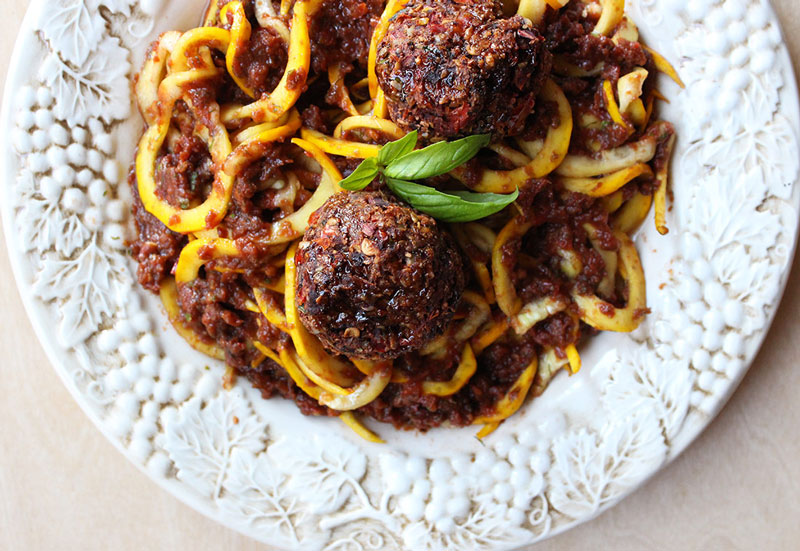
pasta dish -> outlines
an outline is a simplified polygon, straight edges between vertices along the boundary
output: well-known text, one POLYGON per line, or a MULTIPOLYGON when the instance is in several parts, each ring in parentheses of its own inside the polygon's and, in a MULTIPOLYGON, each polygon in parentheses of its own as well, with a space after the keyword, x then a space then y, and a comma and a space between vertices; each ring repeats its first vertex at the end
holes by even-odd
POLYGON ((134 88, 145 125, 130 178, 137 235, 131 246, 141 285, 159 294, 174 329, 194 348, 227 364, 226 385, 247 378, 264 396, 292 399, 304 414, 337 416, 368 441, 382 440, 361 422, 367 417, 405 429, 479 425, 482 439, 545 387, 560 369, 574 374, 581 368, 580 344, 598 331, 631 332, 647 314, 644 272, 631 237, 653 209, 656 229, 665 234, 669 158, 676 137, 671 123, 657 119, 657 71, 681 82, 665 58, 645 46, 619 0, 212 0, 197 29, 165 32, 150 47, 134 88))

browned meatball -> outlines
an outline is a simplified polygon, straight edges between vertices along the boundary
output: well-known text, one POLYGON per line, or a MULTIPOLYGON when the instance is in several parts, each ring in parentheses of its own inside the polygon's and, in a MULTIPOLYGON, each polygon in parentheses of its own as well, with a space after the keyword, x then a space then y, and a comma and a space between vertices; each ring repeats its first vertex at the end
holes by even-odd
POLYGON ((465 277, 461 257, 451 237, 439 229, 432 218, 394 200, 379 192, 342 192, 333 196, 313 216, 298 249, 296 301, 301 321, 332 352, 363 359, 381 359, 392 358, 419 348, 442 333, 452 317, 465 285, 465 277))
POLYGON ((410 0, 406 8, 397 14, 378 48, 376 66, 379 83, 386 95, 390 117, 406 130, 417 129, 424 140, 442 139, 490 132, 496 138, 520 133, 534 105, 536 95, 550 69, 551 55, 544 49, 544 39, 529 21, 519 16, 503 19, 500 1, 495 0, 410 0))

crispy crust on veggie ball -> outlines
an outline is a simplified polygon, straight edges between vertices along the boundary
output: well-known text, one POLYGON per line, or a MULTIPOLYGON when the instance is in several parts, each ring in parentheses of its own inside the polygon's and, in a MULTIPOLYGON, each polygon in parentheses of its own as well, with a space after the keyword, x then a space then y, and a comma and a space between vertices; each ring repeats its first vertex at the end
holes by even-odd
POLYGON ((536 95, 550 69, 551 56, 544 46, 544 37, 521 15, 503 19, 500 1, 491 0, 410 0, 405 9, 398 13, 378 47, 376 69, 379 84, 386 95, 390 116, 399 125, 408 130, 417 129, 424 140, 444 139, 475 134, 490 133, 496 138, 520 133, 534 105, 536 95))
POLYGON ((466 283, 462 259, 451 237, 440 229, 432 218, 392 199, 380 192, 342 192, 333 196, 311 218, 310 224, 298 248, 296 300, 302 324, 333 352, 361 359, 388 359, 418 349, 443 332, 452 317, 466 283))

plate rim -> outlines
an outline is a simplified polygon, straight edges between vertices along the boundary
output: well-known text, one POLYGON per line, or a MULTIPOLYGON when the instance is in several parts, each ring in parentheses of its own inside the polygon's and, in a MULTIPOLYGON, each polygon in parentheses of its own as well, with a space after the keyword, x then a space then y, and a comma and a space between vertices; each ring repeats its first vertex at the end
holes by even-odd
MULTIPOLYGON (((30 285, 25 280, 30 269, 22 264, 25 255, 12 240, 14 215, 10 201, 4 201, 2 207, 3 228, 5 233, 9 259, 16 287, 35 333, 51 364, 77 403, 107 440, 144 474, 188 506, 212 519, 258 540, 265 541, 246 530, 220 518, 218 509, 205 499, 199 499, 185 488, 185 484, 174 479, 153 476, 142 462, 136 459, 90 407, 63 367, 63 349, 47 333, 44 321, 45 307, 32 295, 30 285)), ((639 488, 685 450, 716 417, 734 393, 755 360, 771 328, 787 287, 792 263, 798 247, 798 225, 789 229, 793 236, 787 263, 781 273, 778 294, 768 308, 767 321, 757 338, 758 343, 743 369, 732 378, 723 395, 718 396, 713 410, 709 412, 703 424, 693 428, 690 436, 680 441, 663 463, 634 485, 599 507, 594 513, 575 522, 561 525, 548 533, 548 538, 598 516, 639 488)), ((34 21, 44 3, 42 0, 32 0, 24 16, 10 59, 0 115, 0 127, 7 129, 13 128, 12 109, 15 88, 19 88, 25 72, 22 68, 24 57, 21 53, 26 41, 25 35, 33 33, 34 21)), ((785 41, 785 33, 771 3, 765 2, 771 16, 781 33, 781 57, 785 58, 786 77, 781 94, 781 104, 789 99, 796 111, 800 111, 797 78, 785 41)), ((2 132, 0 136, 0 145, 5 153, 0 156, 0 174, 6 180, 1 187, 4 198, 10 196, 13 183, 8 177, 15 174, 11 132, 2 132)), ((800 211, 800 196, 795 192, 791 205, 800 211)), ((794 131, 800 130, 794 125, 794 131)))

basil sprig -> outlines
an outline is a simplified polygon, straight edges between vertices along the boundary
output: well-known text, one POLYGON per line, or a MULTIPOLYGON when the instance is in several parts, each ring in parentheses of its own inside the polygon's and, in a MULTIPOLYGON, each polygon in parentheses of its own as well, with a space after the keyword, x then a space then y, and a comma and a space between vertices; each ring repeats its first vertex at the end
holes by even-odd
POLYGON ((361 190, 369 185, 379 173, 379 166, 375 157, 366 159, 346 178, 339 182, 340 187, 347 190, 354 191, 361 190))
POLYGON ((481 148, 489 143, 490 135, 475 135, 450 142, 438 142, 416 151, 417 132, 413 131, 400 139, 386 144, 379 151, 378 156, 366 159, 346 178, 338 184, 344 189, 354 191, 367 187, 376 177, 380 177, 394 194, 418 210, 444 222, 468 222, 486 217, 499 211, 517 199, 518 189, 510 194, 480 193, 465 191, 454 191, 442 192, 432 187, 410 181, 438 176, 448 172, 473 158, 481 148))
POLYGON ((390 142, 382 146, 377 157, 377 162, 383 166, 389 165, 393 161, 398 159, 413 151, 417 142, 418 134, 416 130, 409 133, 405 136, 393 142, 390 142))
POLYGON ((420 211, 445 222, 467 222, 483 218, 495 213, 517 199, 519 193, 517 189, 511 194, 480 193, 461 191, 441 192, 431 187, 397 179, 388 178, 386 183, 393 193, 420 211))

